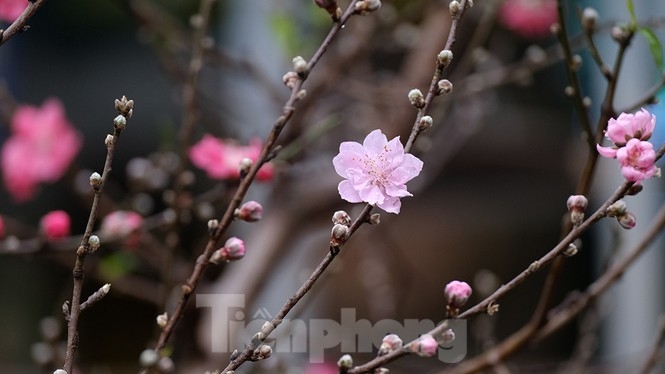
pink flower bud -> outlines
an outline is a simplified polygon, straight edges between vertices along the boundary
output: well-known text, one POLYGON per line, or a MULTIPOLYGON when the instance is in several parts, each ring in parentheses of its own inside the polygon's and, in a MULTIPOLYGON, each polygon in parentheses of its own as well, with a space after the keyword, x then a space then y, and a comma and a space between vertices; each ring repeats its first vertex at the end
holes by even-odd
POLYGON ((472 289, 466 282, 458 281, 452 281, 446 285, 444 292, 448 303, 448 306, 455 309, 459 308, 465 304, 472 293, 472 289))
POLYGON ((240 208, 236 210, 236 218, 249 222, 253 222, 257 221, 261 219, 263 214, 263 208, 261 204, 255 201, 248 201, 243 204, 240 208))
POLYGON ((625 229, 631 229, 636 226, 636 218, 634 214, 630 212, 626 212, 626 213, 617 216, 616 218, 619 224, 625 229))
POLYGON ((572 195, 568 198, 567 202, 567 206, 569 211, 576 211, 583 212, 586 208, 587 207, 588 201, 585 196, 581 195, 572 195))
POLYGON ((61 210, 57 210, 48 213, 41 218, 40 225, 41 231, 49 241, 63 238, 69 235, 71 222, 70 223, 70 218, 66 212, 61 210))
POLYGON ((438 344, 436 340, 429 334, 425 334, 420 336, 416 342, 410 346, 412 352, 417 354, 422 357, 431 357, 435 355, 438 349, 438 344))
POLYGON ((244 257, 245 253, 245 246, 244 241, 236 237, 230 237, 226 242, 224 246, 215 252, 211 258, 211 262, 215 263, 224 262, 228 262, 238 260, 244 257))
POLYGON ((401 338, 395 334, 387 334, 383 339, 379 351, 379 355, 384 355, 392 351, 402 348, 403 342, 401 338))

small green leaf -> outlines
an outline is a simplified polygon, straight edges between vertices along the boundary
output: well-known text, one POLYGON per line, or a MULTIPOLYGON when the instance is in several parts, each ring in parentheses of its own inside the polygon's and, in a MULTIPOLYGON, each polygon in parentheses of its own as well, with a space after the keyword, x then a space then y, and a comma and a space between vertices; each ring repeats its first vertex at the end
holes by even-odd
POLYGON ((637 26, 637 20, 636 15, 634 9, 634 5, 632 0, 627 0, 627 7, 631 18, 630 29, 634 31, 637 26))
POLYGON ((639 27, 637 30, 640 34, 644 36, 648 44, 655 63, 660 71, 664 70, 663 69, 663 47, 655 33, 650 28, 644 27, 639 27))
POLYGON ((138 266, 137 258, 132 254, 124 252, 115 252, 103 258, 100 262, 98 270, 101 277, 106 280, 112 281, 123 276, 138 266))

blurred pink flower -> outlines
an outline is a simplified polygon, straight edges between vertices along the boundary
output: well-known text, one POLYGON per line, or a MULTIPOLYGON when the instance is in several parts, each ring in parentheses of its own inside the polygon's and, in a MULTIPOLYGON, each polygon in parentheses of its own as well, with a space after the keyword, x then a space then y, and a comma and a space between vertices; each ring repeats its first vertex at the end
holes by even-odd
POLYGON ((423 162, 409 153, 404 153, 404 148, 397 136, 388 143, 386 136, 378 129, 368 134, 362 145, 356 142, 343 142, 340 146, 340 152, 333 160, 334 168, 339 175, 346 179, 339 183, 338 188, 341 197, 345 200, 353 203, 364 202, 375 205, 389 213, 399 213, 401 206, 400 198, 406 196, 413 196, 407 190, 405 183, 417 176, 423 168, 423 162))
POLYGON ((5 235, 5 223, 3 218, 0 214, 0 239, 2 239, 5 235))
POLYGON ((629 181, 634 182, 638 182, 652 177, 660 171, 655 165, 656 154, 651 143, 646 141, 642 141, 636 138, 631 138, 624 147, 619 148, 616 154, 616 158, 620 162, 622 175, 629 181))
MULTIPOLYGON (((239 171, 241 159, 248 158, 253 161, 257 160, 262 148, 261 141, 257 138, 252 139, 248 146, 237 145, 231 142, 226 142, 210 135, 206 134, 201 140, 190 148, 189 156, 193 164, 207 172, 209 177, 215 179, 238 179, 240 175, 239 171)), ((256 175, 257 180, 262 181, 266 181, 272 179, 274 172, 274 167, 269 163, 263 165, 256 175)))
POLYGON ((52 211, 43 216, 40 222, 40 227, 41 231, 48 240, 54 240, 66 237, 70 232, 70 217, 65 211, 59 210, 52 211))
POLYGON ((103 220, 100 227, 100 234, 103 239, 110 240, 122 238, 124 243, 125 244, 131 247, 137 245, 140 240, 140 234, 139 230, 143 223, 143 217, 139 214, 133 211, 117 210, 106 215, 103 220))
POLYGON ((309 363, 304 370, 304 374, 339 374, 339 369, 336 365, 328 363, 309 363))
POLYGON ((519 34, 524 37, 532 39, 545 37, 550 35, 550 28, 558 19, 556 0, 506 0, 502 4, 499 10, 498 19, 505 27, 519 34))
POLYGON ((0 0, 0 20, 6 21, 10 23, 15 21, 21 14, 28 5, 28 0, 0 0))
POLYGON ((0 156, 5 186, 16 202, 21 202, 31 199, 36 192, 37 185, 41 182, 55 182, 63 175, 82 146, 82 139, 80 134, 65 117, 65 113, 62 103, 57 99, 53 98, 44 102, 41 108, 25 105, 19 106, 12 118, 11 127, 12 134, 3 145, 0 156))

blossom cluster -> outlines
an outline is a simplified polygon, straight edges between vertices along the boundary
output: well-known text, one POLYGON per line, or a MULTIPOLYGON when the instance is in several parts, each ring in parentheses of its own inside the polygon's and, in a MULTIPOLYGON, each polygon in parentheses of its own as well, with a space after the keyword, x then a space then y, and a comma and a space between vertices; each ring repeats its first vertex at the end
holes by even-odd
POLYGON ((615 146, 607 147, 597 145, 597 150, 602 156, 619 160, 621 172, 626 180, 639 183, 644 180, 660 174, 660 169, 655 166, 656 154, 652 143, 648 142, 653 133, 656 122, 656 117, 645 109, 641 110, 635 114, 621 113, 618 118, 609 120, 605 136, 613 142, 615 146))
POLYGON ((0 153, 0 160, 4 182, 7 190, 17 203, 29 200, 36 194, 39 183, 44 182, 54 182, 61 178, 82 146, 82 138, 80 134, 66 118, 64 107, 59 100, 54 98, 45 101, 41 108, 25 105, 19 106, 12 117, 11 126, 11 135, 5 142, 0 153))

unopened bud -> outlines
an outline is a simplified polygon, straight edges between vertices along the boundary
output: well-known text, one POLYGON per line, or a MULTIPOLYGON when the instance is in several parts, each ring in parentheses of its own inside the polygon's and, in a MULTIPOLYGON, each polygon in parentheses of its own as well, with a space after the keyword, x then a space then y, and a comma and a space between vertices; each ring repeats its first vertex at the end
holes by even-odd
POLYGON ((402 339, 398 335, 394 334, 387 334, 383 339, 378 354, 380 356, 384 355, 390 352, 401 348, 403 344, 402 339))
POLYGON ((439 94, 446 94, 451 93, 453 89, 453 85, 450 81, 446 79, 443 79, 438 81, 437 86, 438 87, 437 92, 439 94))
POLYGON ((114 142, 114 136, 108 133, 105 139, 105 144, 107 147, 107 148, 112 146, 114 142))
POLYGON ((236 209, 235 214, 236 218, 243 220, 247 222, 253 222, 257 221, 261 219, 263 214, 263 208, 261 204, 255 201, 248 201, 243 204, 239 209, 236 209))
POLYGON ((613 39, 617 42, 617 43, 622 44, 626 42, 629 36, 627 31, 626 31, 622 28, 618 26, 613 26, 610 33, 612 38, 613 39))
POLYGON ((420 119, 419 124, 419 130, 424 131, 430 128, 433 124, 433 120, 431 116, 424 116, 420 119))
POLYGON ((446 49, 441 51, 440 51, 438 55, 437 56, 437 62, 441 65, 445 67, 446 66, 451 62, 453 58, 453 54, 451 50, 446 49))
POLYGON ((89 253, 92 253, 97 250, 100 246, 100 240, 98 236, 96 235, 91 235, 88 240, 89 248, 89 253))
POLYGON ((67 371, 66 371, 62 369, 58 369, 54 371, 53 374, 68 374, 67 371))
POLYGON ((157 362, 159 358, 159 356, 157 352, 151 349, 147 349, 142 352, 141 352, 139 360, 141 366, 145 367, 149 367, 154 366, 157 362))
POLYGON ((453 18, 458 18, 460 14, 462 9, 461 4, 456 0, 454 0, 450 2, 449 7, 450 13, 453 18))
POLYGON ((228 262, 238 260, 244 257, 245 253, 245 246, 244 241, 236 237, 231 237, 226 241, 224 246, 213 253, 211 257, 210 261, 216 264, 223 262, 228 262))
POLYGON ((582 15, 582 23, 583 27, 586 32, 592 32, 595 28, 596 22, 599 16, 597 11, 594 8, 588 7, 583 10, 582 15))
POLYGON ((94 172, 90 175, 89 182, 90 180, 90 184, 95 191, 98 190, 101 185, 102 179, 101 175, 99 173, 95 172, 94 172))
POLYGON ((633 184, 628 190, 626 193, 626 195, 632 196, 636 195, 642 191, 643 189, 643 185, 641 184, 633 184))
POLYGON ((571 222, 576 226, 580 225, 583 221, 585 216, 583 211, 587 208, 588 200, 582 195, 573 195, 568 198, 567 203, 568 210, 570 211, 571 222))
POLYGON ((331 239, 330 244, 334 247, 338 247, 344 244, 350 235, 350 231, 348 226, 340 224, 334 224, 331 234, 331 239))
POLYGON ((251 357, 251 361, 256 361, 265 359, 270 357, 272 352, 272 348, 269 346, 264 344, 255 349, 251 357))
POLYGON ((301 56, 297 56, 292 59, 293 65, 295 71, 298 75, 302 75, 306 72, 307 68, 307 64, 306 60, 302 57, 301 56))
POLYGON ((449 307, 457 309, 465 304, 472 293, 472 288, 466 282, 458 281, 451 281, 445 286, 444 293, 449 307))
POLYGON ((342 210, 335 212, 332 217, 332 223, 335 224, 340 224, 348 227, 351 223, 351 218, 348 213, 342 210))
POLYGON ((122 115, 118 115, 113 121, 115 129, 118 131, 121 131, 125 129, 126 125, 127 122, 125 117, 122 115))
POLYGON ((578 250, 576 245, 572 243, 563 251, 563 255, 567 257, 571 257, 577 254, 578 250))
POLYGON ((212 234, 216 231, 219 226, 219 221, 216 219, 212 219, 207 222, 208 229, 210 234, 212 234))
POLYGON ((156 321, 158 326, 163 329, 167 325, 168 321, 168 316, 167 312, 163 312, 165 313, 159 315, 156 317, 156 321))
POLYGON ((626 214, 627 210, 627 206, 625 202, 622 200, 618 200, 607 208, 606 211, 607 216, 612 217, 617 217, 626 214))
POLYGON ((453 330, 451 329, 447 329, 447 330, 443 332, 441 336, 442 336, 441 342, 445 344, 447 344, 452 343, 455 339, 455 334, 453 330))
POLYGON ((239 164, 239 174, 241 179, 245 177, 249 172, 249 171, 253 165, 253 162, 251 158, 245 157, 246 158, 242 158, 239 164))
POLYGON ((285 85, 289 88, 293 88, 295 86, 295 82, 299 79, 299 77, 297 73, 293 71, 288 71, 283 77, 283 81, 285 85))
POLYGON ((348 354, 345 354, 338 359, 337 364, 340 369, 351 369, 353 366, 353 361, 352 357, 348 354))
POLYGON ((379 0, 360 0, 362 1, 358 1, 355 5, 355 12, 360 14, 361 15, 365 15, 369 13, 373 12, 377 10, 381 7, 381 1, 379 0))
POLYGON ((408 94, 408 98, 411 104, 415 107, 419 109, 424 107, 425 106, 425 102, 424 97, 422 93, 419 89, 412 89, 408 94))
POLYGON ((421 335, 415 343, 410 345, 411 352, 415 353, 422 357, 431 357, 435 355, 438 349, 438 342, 429 334, 421 335))
POLYGON ((621 227, 625 229, 631 229, 635 227, 636 225, 636 218, 634 214, 630 212, 625 213, 617 216, 616 218, 621 227))
POLYGON ((124 94, 120 100, 116 99, 114 103, 115 107, 115 108, 120 114, 128 119, 132 117, 133 111, 134 100, 128 100, 124 94))
POLYGON ((378 225, 380 222, 380 213, 375 213, 371 215, 369 219, 369 223, 372 225, 378 225))

